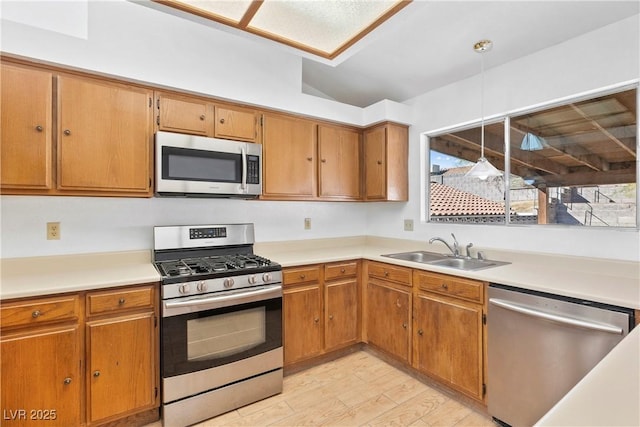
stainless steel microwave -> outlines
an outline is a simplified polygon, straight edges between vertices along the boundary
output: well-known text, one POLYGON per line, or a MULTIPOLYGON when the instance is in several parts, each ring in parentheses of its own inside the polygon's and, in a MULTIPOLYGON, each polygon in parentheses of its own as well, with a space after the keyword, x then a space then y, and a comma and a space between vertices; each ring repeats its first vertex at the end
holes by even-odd
POLYGON ((225 197, 254 198, 262 193, 262 145, 258 144, 166 132, 158 131, 155 138, 156 180, 156 193, 160 196, 225 197))

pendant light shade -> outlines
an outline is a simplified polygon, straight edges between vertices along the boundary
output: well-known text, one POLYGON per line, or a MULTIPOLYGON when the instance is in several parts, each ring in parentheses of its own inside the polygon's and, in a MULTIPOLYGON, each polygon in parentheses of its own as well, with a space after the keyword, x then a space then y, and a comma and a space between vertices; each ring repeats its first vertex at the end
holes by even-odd
MULTIPOLYGON (((473 167, 466 173, 465 177, 477 178, 481 180, 485 180, 490 177, 494 177, 501 176, 503 173, 493 166, 484 156, 484 141, 485 137, 484 124, 484 58, 481 56, 481 128, 481 156, 473 167)), ((492 47, 492 42, 489 40, 482 40, 474 44, 474 50, 478 53, 483 53, 489 51, 492 47)))

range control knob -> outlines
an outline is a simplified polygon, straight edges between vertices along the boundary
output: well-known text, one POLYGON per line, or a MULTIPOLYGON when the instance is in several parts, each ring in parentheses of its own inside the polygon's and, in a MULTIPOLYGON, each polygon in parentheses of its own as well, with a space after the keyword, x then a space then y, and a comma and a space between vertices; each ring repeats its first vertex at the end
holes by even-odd
POLYGON ((234 282, 233 278, 226 278, 223 283, 223 285, 225 288, 229 288, 233 286, 234 284, 234 282))
POLYGON ((183 284, 179 286, 179 293, 184 294, 188 294, 190 291, 190 285, 188 284, 183 284))
POLYGON ((207 290, 208 288, 208 286, 206 282, 204 281, 200 281, 197 286, 197 290, 201 292, 203 292, 207 290))
POLYGON ((257 281, 256 277, 254 276, 256 275, 251 275, 249 276, 248 277, 248 283, 251 284, 255 284, 257 281))
POLYGON ((272 275, 269 273, 264 273, 262 277, 264 282, 270 282, 272 279, 272 275))

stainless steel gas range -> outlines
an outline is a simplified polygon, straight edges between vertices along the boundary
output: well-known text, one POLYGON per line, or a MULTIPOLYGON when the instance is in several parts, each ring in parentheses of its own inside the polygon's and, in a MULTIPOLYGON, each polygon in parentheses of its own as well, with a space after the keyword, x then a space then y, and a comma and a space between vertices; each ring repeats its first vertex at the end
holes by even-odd
POLYGON ((154 263, 162 277, 161 359, 163 424, 172 427, 189 425, 281 392, 283 376, 282 321, 282 274, 280 265, 253 253, 254 235, 253 224, 154 227, 154 263))

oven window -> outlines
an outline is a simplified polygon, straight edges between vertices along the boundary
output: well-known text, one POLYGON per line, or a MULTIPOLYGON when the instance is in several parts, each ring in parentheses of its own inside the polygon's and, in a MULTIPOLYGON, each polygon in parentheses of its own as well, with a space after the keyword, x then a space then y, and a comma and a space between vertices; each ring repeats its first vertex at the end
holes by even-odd
POLYGON ((210 317, 187 320, 187 360, 192 361, 217 359, 240 353, 260 345, 266 342, 266 317, 265 306, 210 317))
POLYGON ((240 154, 235 154, 211 151, 178 148, 174 147, 163 147, 163 179, 198 181, 239 183, 241 181, 242 169, 242 158, 240 154))

